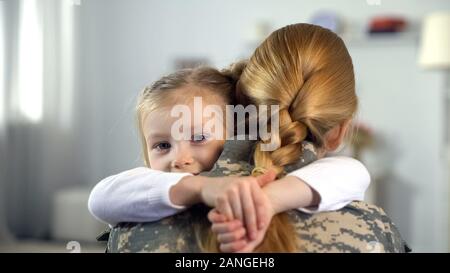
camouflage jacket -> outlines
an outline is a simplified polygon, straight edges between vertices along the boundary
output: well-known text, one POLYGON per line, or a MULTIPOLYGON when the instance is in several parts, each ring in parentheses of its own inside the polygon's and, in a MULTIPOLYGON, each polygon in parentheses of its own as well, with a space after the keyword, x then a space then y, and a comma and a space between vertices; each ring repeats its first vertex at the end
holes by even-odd
MULTIPOLYGON (((309 214, 294 210, 288 212, 297 233, 302 250, 308 252, 406 252, 410 251, 394 224, 381 208, 359 201, 355 201, 337 211, 309 214)), ((196 205, 188 210, 157 222, 139 223, 121 223, 111 229, 106 252, 200 252, 195 233, 195 227, 209 228, 210 224, 205 217, 209 209, 202 205, 196 205)), ((221 155, 212 170, 201 174, 208 176, 238 176, 249 175, 252 168, 252 157, 255 145, 253 141, 227 141, 221 155)), ((303 142, 303 155, 296 164, 286 167, 287 172, 297 169, 317 159, 314 147, 309 143, 303 142)))

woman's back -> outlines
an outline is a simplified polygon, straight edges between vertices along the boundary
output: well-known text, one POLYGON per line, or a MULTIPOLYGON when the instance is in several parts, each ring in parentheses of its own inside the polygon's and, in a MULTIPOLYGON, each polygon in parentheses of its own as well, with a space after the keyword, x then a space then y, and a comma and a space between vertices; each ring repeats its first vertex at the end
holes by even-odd
MULTIPOLYGON (((289 212, 300 240, 299 252, 377 252, 402 253, 410 251, 400 234, 397 228, 381 208, 360 201, 356 201, 337 211, 314 214, 308 214, 295 210, 289 212)), ((208 225, 206 218, 207 208, 198 206, 177 215, 152 223, 122 223, 112 229, 107 247, 107 252, 201 252, 196 240, 195 225, 208 225)))
MULTIPOLYGON (((355 201, 337 211, 309 214, 295 210, 289 211, 290 220, 294 225, 299 241, 298 252, 408 252, 409 249, 402 238, 397 228, 381 208, 359 201, 355 201)), ((157 222, 141 223, 121 223, 111 230, 107 248, 107 252, 201 252, 197 242, 196 231, 209 228, 210 224, 206 217, 209 208, 202 205, 197 205, 179 214, 169 217, 157 222)), ((248 175, 252 168, 251 157, 255 142, 249 141, 227 141, 222 154, 212 170, 204 175, 215 176, 234 176, 248 175)), ((302 155, 295 167, 295 169, 308 164, 316 159, 313 146, 305 142, 302 155)))

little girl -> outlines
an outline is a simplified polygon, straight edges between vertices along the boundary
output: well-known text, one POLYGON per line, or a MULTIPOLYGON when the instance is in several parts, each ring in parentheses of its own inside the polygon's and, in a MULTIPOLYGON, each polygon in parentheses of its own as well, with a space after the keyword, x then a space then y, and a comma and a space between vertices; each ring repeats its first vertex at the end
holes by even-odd
MULTIPOLYGON (((340 209, 354 200, 363 200, 365 191, 370 183, 370 177, 366 168, 357 160, 346 157, 333 157, 320 159, 273 182, 274 175, 271 171, 258 177, 205 177, 197 174, 211 169, 218 158, 224 144, 224 138, 210 131, 205 125, 217 116, 205 118, 199 121, 193 120, 191 139, 176 140, 171 133, 171 128, 176 120, 171 114, 172 106, 179 104, 187 105, 194 113, 193 105, 194 97, 201 97, 205 107, 209 105, 218 105, 223 108, 232 101, 236 82, 231 76, 212 68, 197 68, 175 72, 160 79, 151 86, 144 89, 139 99, 137 110, 138 124, 143 146, 143 153, 146 166, 133 169, 105 178, 95 186, 91 193, 88 204, 91 214, 100 220, 112 225, 121 222, 145 222, 156 221, 182 211, 194 204, 202 202, 216 209, 229 220, 238 219, 242 224, 249 239, 254 239, 258 230, 267 225, 271 216, 267 211, 269 202, 276 201, 278 208, 288 209, 294 199, 298 209, 310 213, 340 209), (289 188, 270 193, 270 199, 262 189, 268 183, 275 183, 284 179, 296 183, 296 191, 289 188), (202 134, 195 134, 198 130, 202 134)), ((225 124, 221 118, 216 124, 225 124)))

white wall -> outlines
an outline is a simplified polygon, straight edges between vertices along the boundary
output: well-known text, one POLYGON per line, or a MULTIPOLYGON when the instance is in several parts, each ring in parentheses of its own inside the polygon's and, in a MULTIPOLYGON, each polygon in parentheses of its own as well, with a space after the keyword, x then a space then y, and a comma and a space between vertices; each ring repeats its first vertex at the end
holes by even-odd
POLYGON ((448 182, 446 171, 444 132, 444 80, 442 73, 424 72, 416 64, 417 47, 413 44, 407 44, 390 46, 388 41, 386 44, 373 47, 369 50, 358 46, 349 48, 354 59, 357 81, 357 88, 360 99, 360 119, 374 128, 376 134, 383 139, 384 147, 379 147, 378 154, 384 154, 376 163, 384 166, 383 169, 389 174, 377 185, 378 202, 389 214, 401 230, 402 234, 417 251, 446 251, 448 234, 447 223, 448 182))
MULTIPOLYGON (((176 57, 206 57, 215 65, 224 66, 249 52, 246 36, 247 30, 261 19, 270 21, 274 28, 297 22, 306 22, 314 12, 320 9, 333 9, 353 23, 366 22, 368 17, 386 12, 406 15, 416 22, 426 13, 443 8, 450 9, 450 1, 390 1, 382 0, 379 6, 368 5, 365 0, 329 1, 200 1, 189 1, 177 0, 167 1, 81 0, 81 5, 76 8, 77 29, 79 37, 77 54, 80 63, 77 77, 79 81, 78 98, 83 110, 77 113, 80 120, 79 142, 83 160, 82 165, 83 177, 90 186, 105 176, 140 164, 138 139, 134 127, 134 107, 136 96, 142 87, 173 68, 173 62, 176 57)), ((395 151, 392 161, 392 175, 387 184, 384 199, 380 200, 414 249, 420 251, 446 251, 448 231, 446 212, 447 201, 445 173, 441 163, 443 112, 441 97, 443 76, 436 72, 421 72, 415 62, 417 44, 407 43, 399 47, 381 47, 369 48, 358 46, 350 47, 357 73, 358 91, 361 101, 361 117, 372 124, 395 151)))

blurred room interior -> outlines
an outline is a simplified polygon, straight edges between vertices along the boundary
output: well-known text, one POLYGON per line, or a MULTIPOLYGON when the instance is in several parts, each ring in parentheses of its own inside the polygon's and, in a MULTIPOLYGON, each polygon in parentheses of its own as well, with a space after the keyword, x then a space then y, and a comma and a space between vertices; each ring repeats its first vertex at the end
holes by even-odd
POLYGON ((343 151, 358 157, 369 169, 373 180, 365 199, 382 207, 397 225, 405 239, 415 252, 448 252, 450 245, 449 205, 450 125, 450 1, 446 0, 316 0, 257 1, 181 0, 0 0, 0 252, 102 252, 105 246, 94 239, 106 226, 93 218, 87 209, 87 201, 91 188, 104 177, 134 167, 143 165, 135 122, 134 110, 137 96, 142 88, 169 71, 198 64, 208 64, 221 68, 248 56, 270 32, 285 25, 302 22, 322 25, 338 33, 346 43, 354 62, 357 91, 360 102, 357 124, 359 128, 356 140, 343 151), (387 21, 392 28, 382 28, 387 21))

